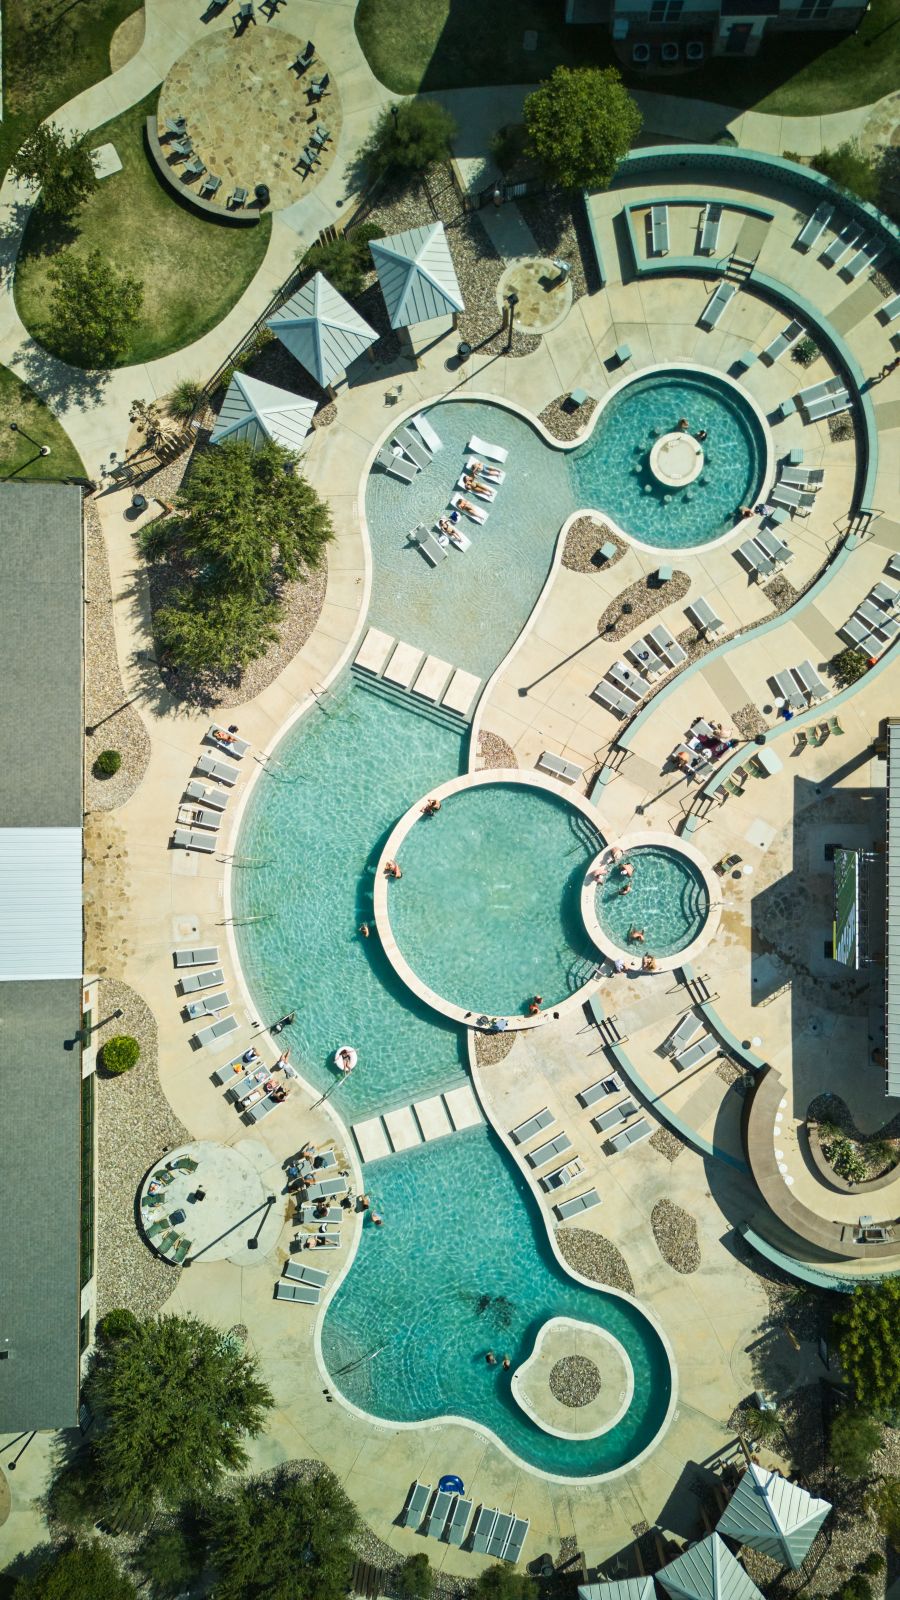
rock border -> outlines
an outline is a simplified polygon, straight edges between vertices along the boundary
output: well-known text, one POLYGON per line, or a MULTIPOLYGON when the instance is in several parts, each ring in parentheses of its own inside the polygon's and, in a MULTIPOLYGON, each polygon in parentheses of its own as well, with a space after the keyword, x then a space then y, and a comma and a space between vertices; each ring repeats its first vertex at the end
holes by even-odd
POLYGON ((688 1275, 696 1271, 702 1263, 696 1221, 691 1214, 665 1197, 656 1203, 652 1210, 650 1220, 654 1238, 663 1260, 675 1271, 683 1275, 688 1275))

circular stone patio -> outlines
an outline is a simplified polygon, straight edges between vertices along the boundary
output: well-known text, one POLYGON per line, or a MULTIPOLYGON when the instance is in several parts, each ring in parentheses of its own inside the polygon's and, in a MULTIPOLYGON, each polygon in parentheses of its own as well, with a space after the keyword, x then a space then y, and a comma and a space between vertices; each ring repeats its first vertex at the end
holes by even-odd
POLYGON ((518 303, 515 308, 514 319, 516 329, 523 334, 544 334, 559 326, 565 319, 574 300, 571 273, 561 282, 559 273, 552 260, 538 257, 514 260, 504 271, 497 286, 497 302, 501 313, 507 308, 508 296, 514 290, 518 296, 518 303))
POLYGON ((179 1264, 227 1259, 243 1267, 261 1262, 276 1244, 284 1218, 284 1207, 279 1196, 284 1176, 266 1147, 252 1139, 240 1139, 233 1147, 210 1141, 197 1141, 172 1150, 147 1172, 140 1193, 140 1219, 146 1241, 165 1260, 179 1264), (156 1192, 162 1197, 159 1203, 148 1207, 144 1202, 156 1192), (186 1253, 179 1248, 179 1240, 189 1242, 186 1253))
POLYGON ((630 1405, 635 1384, 632 1364, 622 1344, 605 1330, 568 1317, 550 1319, 540 1330, 532 1354, 514 1372, 511 1386, 512 1396, 536 1425, 555 1437, 582 1439, 596 1438, 614 1427, 630 1405))
POLYGON ((161 89, 158 108, 159 134, 165 134, 165 118, 186 117, 188 138, 209 172, 223 179, 217 198, 224 208, 227 195, 237 183, 252 191, 259 182, 269 186, 271 207, 281 210, 309 192, 332 165, 341 129, 341 101, 332 77, 317 112, 308 102, 307 89, 312 80, 328 72, 327 64, 317 57, 301 78, 292 68, 305 43, 284 30, 250 25, 239 37, 231 30, 216 31, 195 44, 174 63, 161 89), (332 136, 323 146, 320 160, 308 177, 293 167, 319 125, 325 125, 332 136))

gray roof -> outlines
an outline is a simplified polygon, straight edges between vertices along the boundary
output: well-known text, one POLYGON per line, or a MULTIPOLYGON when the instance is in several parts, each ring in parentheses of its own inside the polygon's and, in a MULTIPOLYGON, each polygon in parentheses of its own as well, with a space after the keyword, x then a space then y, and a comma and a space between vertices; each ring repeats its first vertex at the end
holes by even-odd
POLYGON ((0 1169, 4 1199, 3 1225, 0 1231, 0 1350, 9 1353, 0 1363, 0 1432, 71 1427, 77 1422, 79 1384, 81 1116, 82 1085, 79 1050, 71 1047, 81 1023, 81 981, 0 982, 0 1053, 5 1109, 0 1136, 0 1169))
POLYGON ((739 1562, 717 1534, 712 1534, 694 1544, 657 1574, 657 1581, 677 1600, 762 1600, 760 1592, 739 1562))
POLYGON ((887 724, 887 776, 886 799, 887 818, 886 841, 886 949, 885 972, 885 1040, 886 1092, 888 1096, 900 1096, 900 720, 889 720, 887 724))
POLYGON ((268 325, 294 357, 324 388, 332 383, 377 339, 377 335, 349 304, 328 282, 321 273, 317 273, 268 321, 268 325))
POLYGON ((578 1586, 579 1600, 654 1600, 655 1588, 652 1575, 612 1581, 604 1581, 578 1586))
POLYGON ((444 227, 439 221, 369 244, 392 328, 412 325, 464 310, 464 305, 444 227))
POLYGON ((235 371, 211 435, 211 443, 219 443, 226 439, 248 441, 256 449, 267 438, 292 450, 298 449, 308 433, 316 410, 316 402, 235 371))
POLYGON ((717 1531, 762 1552, 794 1570, 800 1567, 821 1526, 831 1510, 830 1502, 814 1497, 798 1485, 790 1482, 777 1472, 766 1470, 751 1462, 717 1525, 717 1531))
POLYGON ((78 488, 49 483, 0 483, 0 529, 2 533, 2 580, 0 584, 0 727, 4 733, 5 758, 0 765, 0 821, 4 827, 80 827, 82 823, 83 687, 82 493, 78 488))

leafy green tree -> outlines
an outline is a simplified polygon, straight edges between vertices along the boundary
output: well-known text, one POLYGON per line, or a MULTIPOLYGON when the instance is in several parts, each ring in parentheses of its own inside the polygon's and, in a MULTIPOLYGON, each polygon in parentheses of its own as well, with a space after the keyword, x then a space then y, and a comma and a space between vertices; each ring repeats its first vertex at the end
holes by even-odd
POLYGON ((846 141, 832 149, 824 149, 812 158, 811 164, 813 168, 829 178, 842 189, 873 205, 878 203, 881 184, 878 164, 864 153, 855 141, 846 141))
POLYGON ((158 1509, 208 1497, 226 1472, 243 1468, 248 1460, 243 1438, 259 1434, 273 1397, 257 1375, 255 1360, 227 1342, 218 1330, 192 1317, 168 1316, 145 1321, 96 1347, 86 1386, 97 1420, 93 1441, 76 1465, 97 1514, 137 1526, 145 1524, 158 1509))
POLYGON ((276 638, 281 609, 276 603, 261 602, 238 592, 220 595, 200 587, 179 587, 170 600, 155 613, 154 623, 158 645, 173 664, 191 674, 213 673, 224 676, 239 674, 252 660, 257 659, 276 638))
POLYGON ((127 354, 132 333, 137 323, 143 303, 143 290, 140 280, 120 272, 105 260, 100 250, 95 248, 85 258, 66 250, 47 270, 53 286, 49 300, 48 319, 53 331, 53 344, 67 360, 84 367, 105 368, 115 365, 127 354))
POLYGON ((11 171, 19 180, 29 180, 41 186, 41 206, 46 213, 63 219, 69 218, 94 191, 98 184, 87 136, 73 134, 68 137, 58 125, 51 122, 40 124, 23 144, 11 165, 11 171))
POLYGON ((95 1540, 80 1542, 72 1540, 62 1546, 48 1546, 34 1574, 20 1577, 12 1590, 13 1600, 99 1600, 137 1600, 137 1590, 129 1578, 122 1573, 115 1559, 106 1546, 95 1540))
POLYGON ((149 1582, 154 1600, 170 1600, 192 1591, 203 1569, 205 1558, 205 1540, 193 1519, 180 1526, 154 1528, 143 1541, 137 1553, 136 1562, 149 1582))
POLYGON ((533 1600, 537 1593, 537 1587, 533 1579, 505 1564, 497 1564, 486 1569, 480 1574, 475 1584, 474 1593, 481 1600, 533 1600))
POLYGON ((830 1444, 831 1458, 835 1466, 849 1478, 860 1478, 869 1474, 872 1454, 881 1445, 881 1431, 877 1423, 864 1412, 854 1408, 848 1407, 837 1413, 831 1425, 830 1444))
POLYGON ((889 1477, 882 1480, 866 1499, 866 1509, 873 1512, 881 1532, 894 1550, 900 1553, 900 1478, 889 1477))
POLYGON ((523 110, 529 148, 550 182, 564 189, 607 189, 618 166, 640 131, 643 119, 636 103, 624 88, 619 72, 614 68, 568 68, 561 66, 526 99, 523 110))
POLYGON ((448 158, 452 141, 457 131, 454 119, 444 107, 433 101, 416 98, 399 102, 395 107, 384 107, 362 152, 362 158, 370 177, 379 176, 393 165, 407 171, 422 172, 435 163, 448 158))
POLYGON ((231 1494, 212 1501, 208 1513, 209 1559, 215 1574, 215 1600, 344 1600, 354 1560, 350 1540, 357 1527, 357 1512, 334 1476, 324 1469, 307 1482, 283 1472, 270 1479, 251 1479, 231 1494))
POLYGON ((896 1335, 900 1323, 900 1279, 888 1278, 879 1283, 859 1285, 833 1320, 838 1339, 837 1347, 844 1375, 851 1386, 858 1406, 877 1416, 892 1416, 900 1406, 900 1341, 896 1335))
POLYGON ((370 241, 383 237, 383 230, 374 224, 366 223, 349 234, 340 235, 332 241, 311 246, 301 258, 301 267, 310 273, 321 272, 338 292, 352 300, 362 292, 366 273, 372 269, 372 260, 368 247, 370 241))
POLYGON ((431 1594, 433 1585, 432 1572, 427 1553, 422 1550, 407 1557, 398 1571, 396 1579, 397 1593, 401 1600, 427 1600, 431 1594))

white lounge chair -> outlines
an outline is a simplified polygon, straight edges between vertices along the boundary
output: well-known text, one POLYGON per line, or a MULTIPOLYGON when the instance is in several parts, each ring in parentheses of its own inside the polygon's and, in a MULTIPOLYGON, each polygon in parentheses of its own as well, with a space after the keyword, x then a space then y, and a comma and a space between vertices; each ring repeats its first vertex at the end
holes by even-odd
POLYGON ((230 797, 227 792, 207 785, 197 780, 191 780, 186 786, 185 792, 188 798, 204 806, 224 811, 230 797))
POLYGON ((508 454, 508 450, 502 447, 488 443, 476 436, 472 436, 468 442, 467 448, 468 452, 478 457, 484 456, 491 460, 502 464, 506 462, 508 454))
POLYGON ((408 427, 404 426, 397 430, 393 440, 411 459, 420 470, 429 465, 432 459, 430 451, 411 433, 408 427))
POLYGON ((722 204, 717 202, 711 202, 706 205, 701 228, 700 251, 704 254, 712 254, 717 247, 718 237, 723 210, 722 204))
POLYGON ((544 1165, 572 1148, 572 1143, 566 1132, 562 1130, 553 1137, 537 1147, 526 1155, 526 1161, 530 1167, 536 1168, 544 1165))
POLYGON ((620 718, 631 714, 636 708, 636 702, 626 696, 613 685, 605 680, 601 680, 592 691, 592 697, 607 709, 620 718))
POLYGON ((640 701, 649 689, 649 681, 637 670, 629 667, 623 659, 615 662, 608 668, 607 678, 636 701, 640 701))
POLYGON ((880 246, 876 243, 870 241, 857 250, 850 260, 842 265, 839 274, 849 282, 853 281, 865 270, 873 265, 880 252, 880 246))
POLYGON ((447 541, 463 553, 471 548, 471 540, 458 523, 451 525, 450 531, 445 531, 436 523, 431 530, 441 546, 447 541))
POLYGON ((651 206, 650 214, 651 246, 653 254, 666 255, 669 249, 668 207, 664 204, 656 204, 651 206))
POLYGON ((436 1494, 431 1508, 425 1521, 425 1535, 440 1537, 443 1532, 447 1522, 453 1497, 451 1492, 439 1489, 436 1494))
POLYGON ((871 597, 877 605, 886 610, 894 610, 900 603, 900 590, 889 584, 880 581, 872 588, 871 597))
POLYGON ((218 847, 218 842, 215 836, 211 834, 184 828, 176 827, 173 834, 173 843, 178 847, 203 853, 213 853, 218 847))
POLYGON ((456 486, 467 496, 475 496, 479 499, 491 502, 496 498, 497 489, 486 483, 481 483, 479 489, 467 489, 464 480, 465 474, 461 474, 456 486))
POLYGON ((796 243, 797 248, 803 251, 811 249, 821 235, 831 218, 833 208, 827 204, 821 204, 808 219, 797 238, 796 243))
POLYGON ((451 498, 451 505, 473 520, 480 524, 485 524, 489 514, 487 510, 474 504, 469 495, 454 494, 451 498), (462 505, 465 499, 466 505, 462 505))
POLYGON ((792 320, 770 343, 762 352, 762 357, 774 364, 793 344, 797 342, 803 333, 803 326, 798 320, 792 320))
POLYGON ((723 280, 717 286, 706 305, 698 320, 701 326, 711 331, 716 327, 724 312, 737 291, 737 284, 730 280, 723 280))
POLYGON ((283 1271, 284 1276, 293 1280, 310 1283, 321 1288, 325 1286, 328 1280, 329 1274, 327 1270, 314 1267, 301 1260, 291 1259, 285 1263, 283 1271))
POLYGON ((900 315, 900 294, 896 294, 882 305, 877 312, 878 317, 884 324, 888 324, 900 315))
POLYGON ((208 752, 203 752, 195 762, 195 769, 203 775, 212 778, 215 782, 224 784, 231 787, 236 784, 238 776, 238 770, 226 764, 218 761, 208 752))
POLYGON ((555 1209, 558 1220, 563 1221, 582 1212, 600 1204, 602 1200, 593 1187, 579 1195, 568 1198, 555 1204, 555 1209))
POLYGON ((823 264, 830 267, 836 266, 841 259, 857 243, 859 236, 858 228, 854 223, 848 223, 832 241, 822 258, 823 264))
POLYGON ((754 541, 768 558, 780 565, 786 565, 794 556, 793 550, 768 528, 760 527, 754 537, 754 541))
MULTIPOLYGON (((530 1526, 530 1520, 514 1517, 507 1542, 502 1553, 502 1560, 514 1564, 519 1561, 530 1526)), ((599 1203, 594 1191, 590 1192, 595 1195, 595 1203, 599 1203)))
POLYGON ((506 470, 496 466, 487 467, 482 462, 478 468, 479 458, 475 456, 468 456, 466 462, 466 469, 471 473, 480 470, 480 474, 489 484, 502 485, 506 476, 506 470))
POLYGON ((376 460, 387 473, 398 478, 407 483, 411 482, 417 475, 419 469, 414 463, 405 459, 402 454, 394 454, 388 447, 384 447, 377 452, 376 460))
POLYGON ((512 1527, 514 1519, 511 1514, 499 1513, 489 1538, 486 1554, 499 1560, 506 1547, 512 1527))
POLYGON ((831 377, 798 392, 795 398, 800 403, 806 406, 828 396, 843 391, 845 387, 842 377, 833 374, 831 377))
POLYGON ((228 729, 220 729, 220 724, 212 724, 206 736, 207 741, 226 754, 238 760, 242 759, 251 747, 250 742, 239 738, 234 734, 225 739, 217 736, 220 731, 227 733, 228 729))
POLYGON ((430 423, 424 413, 419 413, 411 419, 411 425, 415 427, 424 443, 433 454, 443 448, 443 442, 430 423))
POLYGON ((476 1517, 472 1532, 471 1546, 473 1553, 486 1554, 488 1549, 488 1543, 500 1512, 495 1508, 489 1508, 482 1505, 476 1517))
POLYGON ((848 391, 844 389, 836 394, 824 397, 806 407, 807 416, 810 421, 823 420, 841 411, 849 409, 850 400, 848 391))
POLYGON ((422 554, 432 567, 436 567, 439 562, 447 559, 447 550, 439 541, 423 524, 419 524, 409 535, 411 542, 417 546, 422 554))
POLYGON ((583 776, 583 768, 559 756, 552 752, 544 751, 537 762, 538 768, 568 783, 577 783, 583 776))

